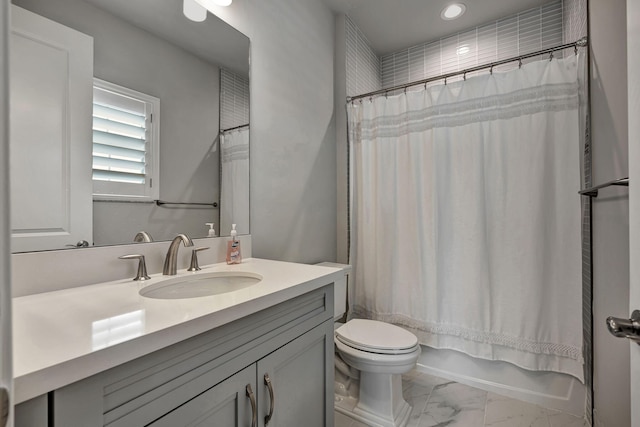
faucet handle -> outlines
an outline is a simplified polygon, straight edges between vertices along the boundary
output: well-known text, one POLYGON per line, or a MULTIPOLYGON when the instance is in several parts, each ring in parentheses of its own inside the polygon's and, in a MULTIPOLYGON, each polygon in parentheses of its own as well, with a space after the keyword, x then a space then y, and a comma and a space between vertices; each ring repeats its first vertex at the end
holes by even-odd
POLYGON ((145 259, 145 256, 140 254, 129 254, 125 255, 119 257, 119 259, 139 259, 138 269, 136 276, 133 280, 135 281, 142 280, 147 280, 151 278, 147 274, 145 259))
POLYGON ((198 271, 202 269, 198 266, 197 252, 210 249, 209 247, 197 247, 192 250, 192 253, 190 265, 190 266, 187 271, 198 271))

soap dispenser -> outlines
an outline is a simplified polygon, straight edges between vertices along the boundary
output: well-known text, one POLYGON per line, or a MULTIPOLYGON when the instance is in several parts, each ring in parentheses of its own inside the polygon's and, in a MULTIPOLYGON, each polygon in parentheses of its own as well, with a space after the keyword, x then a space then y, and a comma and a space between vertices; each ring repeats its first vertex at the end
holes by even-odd
POLYGON ((230 233, 231 239, 227 243, 227 251, 226 260, 227 264, 237 264, 241 263, 242 259, 241 254, 240 242, 237 238, 236 224, 232 224, 232 229, 230 233))
POLYGON ((208 237, 216 237, 214 226, 215 223, 205 223, 205 225, 207 225, 210 227, 208 231, 208 237))

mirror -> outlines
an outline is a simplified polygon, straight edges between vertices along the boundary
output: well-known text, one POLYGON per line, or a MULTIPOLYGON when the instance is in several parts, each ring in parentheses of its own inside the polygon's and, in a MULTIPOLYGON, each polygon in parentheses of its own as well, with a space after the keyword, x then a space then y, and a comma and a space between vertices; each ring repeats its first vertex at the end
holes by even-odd
POLYGON ((143 231, 155 241, 168 240, 183 232, 193 238, 209 236, 207 223, 215 223, 216 236, 226 236, 235 222, 239 234, 249 234, 248 156, 249 148, 249 39, 209 12, 204 22, 194 22, 184 17, 182 0, 13 0, 13 5, 26 10, 24 16, 12 9, 11 98, 11 167, 12 252, 69 248, 77 246, 100 246, 132 243, 137 233, 143 231), (125 135, 128 142, 136 138, 137 149, 115 142, 107 155, 98 148, 124 134, 95 124, 113 120, 95 112, 112 109, 120 116, 134 115, 134 101, 141 105, 142 136, 125 135), (53 22, 37 21, 34 28, 52 33, 40 36, 29 29, 30 11, 53 22), (136 179, 115 185, 116 175, 136 179), (131 166, 133 158, 139 155, 138 166, 131 166), (95 88, 102 81, 107 89, 95 88), (84 201, 83 206, 73 204, 78 200, 84 201), (100 97, 95 90, 105 91, 100 97))

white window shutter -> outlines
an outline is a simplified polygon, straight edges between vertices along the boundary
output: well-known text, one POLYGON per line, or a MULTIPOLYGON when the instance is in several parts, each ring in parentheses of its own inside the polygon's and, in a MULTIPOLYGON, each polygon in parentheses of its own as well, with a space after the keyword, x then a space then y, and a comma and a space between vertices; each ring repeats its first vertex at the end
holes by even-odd
POLYGON ((130 89, 94 78, 93 115, 93 165, 94 199, 106 199, 153 200, 158 198, 157 178, 158 172, 159 120, 159 99, 130 89))

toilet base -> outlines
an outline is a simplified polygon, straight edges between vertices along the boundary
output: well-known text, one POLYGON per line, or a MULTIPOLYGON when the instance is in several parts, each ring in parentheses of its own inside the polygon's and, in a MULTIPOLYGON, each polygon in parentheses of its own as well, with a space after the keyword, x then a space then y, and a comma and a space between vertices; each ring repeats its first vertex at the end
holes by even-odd
POLYGON ((374 427, 406 427, 408 424, 412 408, 408 403, 404 402, 404 404, 397 419, 391 422, 379 418, 375 416, 364 416, 354 412, 354 409, 357 403, 357 399, 346 397, 338 397, 335 402, 335 411, 363 424, 374 427))
POLYGON ((401 374, 385 374, 361 372, 359 399, 348 397, 336 397, 335 406, 336 411, 369 426, 376 427, 404 427, 408 424, 412 407, 403 399, 402 392, 401 374))

